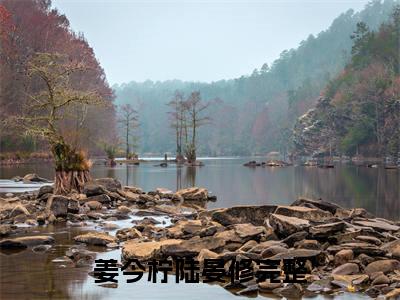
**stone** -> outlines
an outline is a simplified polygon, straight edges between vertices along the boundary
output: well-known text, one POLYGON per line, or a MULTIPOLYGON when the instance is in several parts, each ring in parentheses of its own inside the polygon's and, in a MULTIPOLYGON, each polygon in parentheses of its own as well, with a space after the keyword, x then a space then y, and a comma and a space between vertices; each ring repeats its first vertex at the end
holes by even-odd
POLYGON ((326 211, 316 208, 311 208, 300 206, 278 206, 274 214, 285 215, 283 216, 294 217, 310 221, 318 221, 328 219, 333 217, 333 216, 330 212, 326 211))
POLYGON ((84 185, 83 190, 82 192, 88 197, 100 195, 105 194, 106 192, 105 188, 102 185, 96 184, 92 182, 89 182, 84 185))
POLYGON ((87 196, 89 197, 84 200, 85 203, 91 201, 95 201, 99 202, 103 204, 109 204, 111 202, 111 198, 108 195, 104 194, 99 194, 101 195, 87 196))
POLYGON ((68 205, 67 208, 68 213, 76 214, 79 213, 79 201, 74 199, 69 199, 68 205))
POLYGON ((41 186, 38 192, 38 194, 37 198, 41 198, 43 195, 48 194, 53 194, 54 188, 52 185, 44 185, 42 186, 41 186))
POLYGON ((243 246, 238 249, 239 251, 246 252, 248 251, 257 245, 258 245, 257 241, 254 240, 250 240, 246 242, 243 246))
POLYGON ((166 233, 167 237, 174 238, 183 238, 186 236, 191 237, 195 234, 199 234, 203 227, 201 220, 179 220, 178 222, 171 227, 166 229, 166 233))
POLYGON ((89 201, 85 203, 85 207, 86 206, 91 210, 101 210, 102 208, 102 204, 100 202, 96 201, 89 201))
POLYGON ((29 216, 30 214, 28 210, 23 205, 19 204, 17 204, 11 211, 8 216, 8 218, 13 218, 17 216, 23 214, 21 215, 29 216))
POLYGON ((305 239, 307 240, 302 240, 298 242, 295 243, 295 247, 297 248, 304 249, 317 250, 321 250, 321 246, 319 242, 316 240, 309 240, 305 239))
POLYGON ((241 239, 253 239, 265 232, 265 227, 261 226, 255 226, 249 223, 245 224, 238 224, 232 225, 232 228, 241 239))
POLYGON ((191 188, 182 189, 177 191, 176 194, 184 199, 184 201, 197 200, 206 201, 208 198, 208 191, 204 188, 195 187, 191 187, 191 188))
POLYGON ((333 222, 335 223, 331 223, 314 226, 310 226, 309 233, 313 236, 317 238, 326 237, 328 237, 340 231, 344 230, 346 226, 344 222, 333 222))
POLYGON ((386 251, 372 244, 359 242, 348 242, 350 243, 345 243, 338 245, 333 245, 327 248, 328 252, 337 252, 344 249, 348 249, 352 250, 355 255, 358 255, 362 253, 372 256, 380 256, 385 255, 386 251))
POLYGON ((320 255, 323 254, 322 252, 317 250, 299 249, 290 249, 285 252, 277 254, 269 258, 271 260, 291 259, 298 258, 315 258, 320 255))
POLYGON ((8 236, 9 235, 14 232, 17 228, 17 226, 8 224, 1 224, 0 227, 0 237, 8 236))
POLYGON ((140 194, 139 196, 139 200, 138 198, 137 203, 142 204, 148 204, 150 202, 154 202, 156 201, 154 197, 150 195, 146 194, 140 194))
POLYGON ((327 211, 334 215, 338 209, 341 209, 341 207, 333 203, 328 202, 320 200, 314 200, 302 197, 301 197, 290 205, 295 206, 306 206, 316 207, 322 210, 327 211))
POLYGON ((46 183, 50 182, 50 181, 46 179, 41 177, 36 174, 32 173, 34 174, 28 174, 23 177, 23 182, 26 183, 36 182, 41 183, 41 182, 46 183))
POLYGON ((286 244, 290 247, 292 247, 296 242, 301 241, 307 238, 308 234, 307 232, 303 231, 298 231, 300 232, 296 232, 288 236, 284 239, 281 241, 286 244))
POLYGON ((372 262, 366 266, 365 270, 364 270, 366 274, 371 274, 379 271, 384 273, 384 274, 398 270, 400 269, 400 262, 397 260, 393 259, 390 259, 386 260, 379 260, 372 262))
POLYGON ((378 238, 371 236, 365 236, 359 235, 361 236, 357 236, 354 238, 358 241, 365 242, 377 245, 378 246, 382 244, 382 243, 378 238))
POLYGON ((334 257, 334 262, 336 266, 342 265, 354 259, 354 254, 352 250, 350 249, 344 249, 337 252, 334 257))
POLYGON ((107 244, 117 242, 117 239, 109 234, 96 232, 90 232, 85 234, 79 235, 74 237, 74 241, 83 243, 91 245, 106 246, 107 244))
POLYGON ((394 240, 394 241, 387 243, 386 243, 380 247, 385 250, 394 258, 400 259, 400 240, 394 240))
POLYGON ((0 248, 3 249, 21 248, 25 248, 42 244, 51 244, 55 242, 54 238, 50 236, 40 235, 36 236, 30 236, 18 237, 10 239, 1 240, 0 243, 0 248))
POLYGON ((218 209, 211 211, 211 216, 212 220, 217 222, 225 226, 236 224, 250 223, 256 226, 260 226, 264 225, 265 221, 275 210, 277 206, 271 205, 264 205, 260 206, 236 206, 228 208, 218 209))
POLYGON ((143 237, 142 233, 135 228, 123 228, 125 229, 121 229, 116 232, 116 237, 121 241, 125 241, 131 239, 139 239, 143 238, 143 237))
POLYGON ((206 249, 217 252, 222 249, 225 245, 225 241, 223 239, 216 237, 207 237, 201 238, 197 236, 188 240, 184 240, 180 243, 165 245, 163 245, 161 250, 164 256, 169 257, 167 256, 178 257, 193 257, 199 254, 202 249, 206 249))
POLYGON ((118 207, 117 210, 119 212, 124 214, 128 214, 132 212, 132 211, 129 207, 122 205, 118 207))
POLYGON ((218 254, 214 252, 207 249, 201 249, 196 259, 197 260, 200 262, 204 262, 205 259, 218 259, 218 254))
POLYGON ((377 285, 386 284, 390 284, 391 281, 390 280, 388 277, 382 274, 378 276, 372 281, 371 285, 377 285))
POLYGON ((302 219, 276 214, 271 214, 269 220, 270 225, 274 228, 275 231, 278 236, 287 236, 293 233, 300 231, 309 227, 310 225, 309 221, 302 219))
POLYGON ((303 294, 303 290, 300 284, 289 284, 284 287, 275 289, 272 291, 273 293, 278 295, 289 299, 294 298, 301 298, 301 297, 303 294))
POLYGON ((249 250, 248 252, 261 254, 264 251, 269 248, 273 246, 278 246, 284 248, 285 248, 288 246, 280 241, 272 240, 267 240, 269 241, 262 242, 258 244, 249 250))
POLYGON ((345 263, 335 268, 332 272, 332 274, 339 275, 349 275, 358 274, 360 271, 359 266, 355 263, 345 263))
POLYGON ((274 289, 278 288, 282 286, 282 283, 278 282, 276 283, 272 283, 269 281, 266 281, 258 283, 258 286, 261 291, 270 291, 274 289))
POLYGON ((46 205, 46 209, 47 211, 52 213, 56 218, 59 217, 66 217, 68 212, 68 207, 70 199, 64 196, 58 195, 52 195, 48 200, 46 205))
POLYGON ((400 297, 400 288, 396 288, 386 294, 385 295, 386 299, 390 300, 394 299, 392 300, 398 300, 400 297))
POLYGON ((160 254, 161 247, 172 245, 179 245, 183 240, 171 239, 160 241, 145 242, 131 241, 125 242, 122 248, 122 257, 124 260, 137 259, 140 261, 144 261, 159 257, 161 253, 160 254))
POLYGON ((389 232, 398 231, 400 230, 400 226, 393 225, 380 219, 372 219, 370 220, 364 220, 366 221, 360 220, 355 220, 354 219, 353 224, 361 226, 370 227, 378 231, 382 231, 389 232))
POLYGON ((289 250, 287 248, 277 245, 273 246, 271 246, 267 248, 261 252, 261 257, 264 259, 269 258, 281 253, 285 253, 289 250))
POLYGON ((108 191, 113 192, 117 192, 120 188, 121 190, 122 186, 120 182, 116 179, 112 178, 101 178, 93 180, 95 183, 102 186, 108 191))

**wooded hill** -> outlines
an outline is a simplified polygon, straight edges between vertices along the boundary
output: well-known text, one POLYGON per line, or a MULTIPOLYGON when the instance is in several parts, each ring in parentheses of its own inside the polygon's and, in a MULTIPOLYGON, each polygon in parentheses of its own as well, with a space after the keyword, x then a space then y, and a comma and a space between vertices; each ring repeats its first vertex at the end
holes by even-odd
POLYGON ((265 64, 251 74, 230 80, 222 80, 210 83, 192 82, 184 82, 177 80, 158 82, 147 81, 142 83, 134 82, 113 86, 116 93, 116 104, 132 103, 140 114, 140 152, 162 153, 168 151, 175 152, 175 143, 173 129, 168 128, 167 102, 171 100, 176 90, 180 90, 187 96, 194 90, 200 91, 203 100, 216 100, 209 110, 212 123, 199 132, 199 140, 198 151, 200 155, 239 155, 261 153, 276 150, 280 151, 291 150, 292 130, 297 118, 314 106, 321 92, 331 79, 335 78, 350 60, 353 41, 350 37, 357 28, 357 22, 365 22, 371 30, 377 30, 382 23, 387 21, 397 0, 371 1, 360 13, 349 10, 335 19, 327 30, 321 32, 316 36, 311 35, 300 44, 298 48, 283 51, 278 59, 270 67, 265 64))

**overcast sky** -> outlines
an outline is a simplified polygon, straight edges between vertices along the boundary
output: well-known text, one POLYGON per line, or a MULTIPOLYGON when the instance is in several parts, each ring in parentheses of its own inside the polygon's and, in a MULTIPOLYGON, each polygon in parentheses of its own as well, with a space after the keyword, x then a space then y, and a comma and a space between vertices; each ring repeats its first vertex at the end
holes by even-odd
POLYGON ((356 11, 361 10, 368 1, 332 1, 320 0, 310 1, 250 0, 244 1, 208 0, 198 1, 188 0, 162 1, 142 0, 53 0, 53 6, 67 16, 74 31, 83 32, 105 71, 110 84, 134 81, 178 79, 200 81, 213 81, 238 77, 248 74, 266 62, 271 64, 283 50, 295 47, 311 33, 315 34, 329 27, 334 18, 351 8, 356 11))

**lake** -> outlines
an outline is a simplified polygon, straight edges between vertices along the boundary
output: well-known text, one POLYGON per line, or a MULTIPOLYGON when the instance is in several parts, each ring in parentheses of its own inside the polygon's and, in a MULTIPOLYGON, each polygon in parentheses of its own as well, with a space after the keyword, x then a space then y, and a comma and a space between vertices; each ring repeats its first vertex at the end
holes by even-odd
MULTIPOLYGON (((381 168, 369 168, 347 164, 338 164, 332 169, 324 169, 315 167, 291 166, 282 168, 260 167, 252 168, 244 167, 243 163, 256 158, 248 157, 244 158, 200 158, 206 165, 198 168, 188 167, 177 167, 174 163, 165 168, 153 166, 157 163, 150 161, 137 166, 131 165, 118 165, 112 168, 101 165, 93 165, 92 174, 95 178, 106 177, 113 177, 119 179, 123 185, 132 185, 140 187, 145 191, 153 190, 158 187, 163 187, 173 190, 191 186, 203 186, 217 196, 217 202, 209 204, 208 208, 225 207, 248 204, 290 204, 299 196, 321 199, 334 202, 346 208, 361 207, 366 209, 377 216, 396 220, 400 219, 400 170, 388 170, 381 168)), ((52 166, 48 164, 27 165, 0 167, 0 179, 9 179, 17 175, 22 176, 28 173, 36 173, 40 176, 53 179, 54 173, 52 166)))
MULTIPOLYGON (((113 168, 100 165, 93 166, 92 175, 96 177, 115 177, 125 185, 139 186, 147 192, 161 186, 172 190, 192 186, 206 187, 218 198, 216 202, 210 202, 207 208, 224 207, 248 204, 289 204, 300 196, 319 198, 336 203, 344 207, 361 207, 378 216, 396 220, 400 220, 399 170, 386 170, 382 168, 368 168, 345 164, 338 164, 332 169, 322 169, 313 167, 293 166, 281 168, 260 167, 252 168, 244 167, 242 164, 254 158, 235 158, 213 159, 203 159, 205 166, 196 168, 178 167, 171 163, 167 168, 155 167, 156 162, 148 162, 135 166, 118 165, 113 168)), ((173 277, 168 284, 155 284, 147 282, 147 276, 137 283, 127 284, 120 275, 118 288, 99 287, 88 274, 94 267, 75 268, 68 262, 52 260, 62 257, 70 246, 75 244, 71 238, 83 231, 92 229, 95 225, 89 223, 88 227, 70 227, 66 225, 53 225, 28 228, 26 234, 51 234, 56 240, 55 244, 48 252, 36 253, 29 249, 24 251, 0 252, 0 283, 1 299, 180 299, 184 297, 188 299, 203 299, 211 295, 217 299, 249 299, 236 296, 217 285, 175 283, 173 277)), ((43 164, 0 167, 0 179, 8 179, 17 175, 21 176, 33 172, 43 177, 52 178, 54 173, 51 165, 43 164)), ((98 253, 96 258, 111 258, 120 260, 120 250, 106 250, 102 248, 88 247, 98 253)), ((361 295, 343 294, 334 298, 339 300, 350 299, 369 299, 361 295)), ((122 228, 131 226, 129 221, 114 221, 122 228)), ((260 295, 256 298, 265 299, 271 295, 260 295)), ((321 296, 312 299, 326 299, 321 296)))

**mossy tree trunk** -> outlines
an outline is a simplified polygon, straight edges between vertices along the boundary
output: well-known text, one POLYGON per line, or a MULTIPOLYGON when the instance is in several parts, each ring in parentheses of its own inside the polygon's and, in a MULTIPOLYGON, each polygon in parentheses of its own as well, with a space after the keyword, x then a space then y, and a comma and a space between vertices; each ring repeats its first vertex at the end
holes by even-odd
POLYGON ((65 195, 74 192, 81 193, 86 182, 90 181, 91 177, 89 171, 90 167, 90 163, 84 152, 73 149, 67 144, 63 142, 59 142, 52 147, 52 151, 54 156, 56 168, 55 183, 55 193, 58 194, 65 195))

